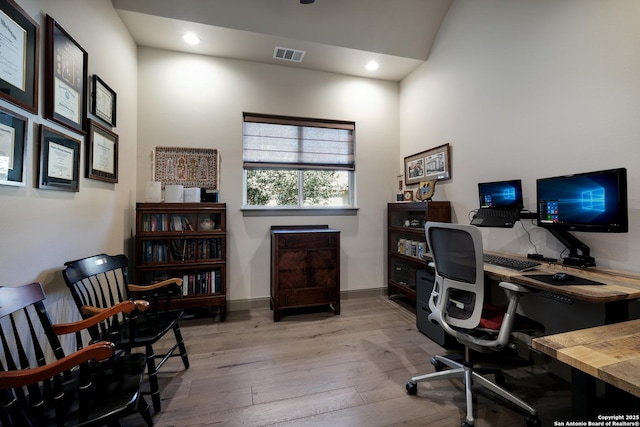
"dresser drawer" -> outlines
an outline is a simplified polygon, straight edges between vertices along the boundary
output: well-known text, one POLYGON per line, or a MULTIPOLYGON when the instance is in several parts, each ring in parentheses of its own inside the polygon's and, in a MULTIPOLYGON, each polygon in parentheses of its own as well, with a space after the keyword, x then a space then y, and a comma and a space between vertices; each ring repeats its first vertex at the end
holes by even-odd
POLYGON ((288 307, 303 307, 313 305, 327 304, 338 300, 337 295, 336 297, 337 292, 335 288, 322 287, 322 288, 290 289, 279 291, 279 299, 282 304, 288 307))
POLYGON ((334 248, 338 246, 338 233, 333 233, 322 232, 318 233, 308 233, 302 234, 282 235, 278 237, 278 249, 294 249, 327 248, 334 248))

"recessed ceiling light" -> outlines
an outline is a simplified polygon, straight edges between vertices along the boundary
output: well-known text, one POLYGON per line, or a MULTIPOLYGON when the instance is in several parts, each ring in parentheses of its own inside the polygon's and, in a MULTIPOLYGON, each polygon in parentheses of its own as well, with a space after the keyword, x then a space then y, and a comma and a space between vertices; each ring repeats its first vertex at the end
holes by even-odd
POLYGON ((365 68, 370 71, 374 71, 378 69, 379 68, 379 64, 375 61, 372 60, 366 64, 365 68))
POLYGON ((185 43, 192 45, 196 45, 200 43, 200 39, 196 34, 192 33, 185 33, 182 38, 185 43))

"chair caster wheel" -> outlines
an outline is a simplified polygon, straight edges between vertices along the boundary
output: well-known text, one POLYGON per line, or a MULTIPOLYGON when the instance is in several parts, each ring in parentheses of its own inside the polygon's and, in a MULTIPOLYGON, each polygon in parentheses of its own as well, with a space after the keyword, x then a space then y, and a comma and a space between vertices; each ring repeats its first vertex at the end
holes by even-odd
POLYGON ((431 363, 434 367, 437 373, 443 370, 446 366, 445 364, 435 359, 435 357, 432 357, 430 361, 431 361, 431 363))
POLYGON ((474 424, 469 423, 465 421, 461 425, 461 427, 474 427, 474 424))
POLYGON ((529 427, 540 427, 541 425, 541 421, 539 417, 537 416, 533 417, 531 416, 527 416, 526 421, 526 426, 529 427))
POLYGON ((407 381, 406 388, 407 394, 412 395, 416 395, 417 393, 417 383, 410 381, 408 383, 407 381))

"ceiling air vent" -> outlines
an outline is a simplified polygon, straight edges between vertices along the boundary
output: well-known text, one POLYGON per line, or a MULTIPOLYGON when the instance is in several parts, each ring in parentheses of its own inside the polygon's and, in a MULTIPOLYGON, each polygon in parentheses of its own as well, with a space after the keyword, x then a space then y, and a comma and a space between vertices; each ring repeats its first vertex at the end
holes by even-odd
POLYGON ((303 58, 305 54, 305 51, 292 49, 288 48, 279 47, 275 47, 274 52, 274 56, 273 54, 274 59, 278 59, 287 61, 298 62, 298 63, 302 62, 303 58))

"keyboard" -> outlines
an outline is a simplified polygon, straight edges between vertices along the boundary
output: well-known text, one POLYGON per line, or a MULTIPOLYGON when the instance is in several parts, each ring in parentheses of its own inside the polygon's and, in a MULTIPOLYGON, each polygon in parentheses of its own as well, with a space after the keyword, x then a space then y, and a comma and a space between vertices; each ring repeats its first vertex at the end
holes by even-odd
POLYGON ((512 209, 504 209, 482 208, 477 210, 471 222, 472 225, 483 227, 505 227, 509 228, 513 227, 516 221, 518 221, 519 215, 519 211, 512 209))
POLYGON ((534 261, 515 259, 496 255, 484 254, 484 261, 485 263, 503 267, 522 272, 534 269, 542 264, 534 261))
POLYGON ((482 218, 498 217, 501 218, 511 218, 519 216, 516 210, 510 209, 495 209, 487 208, 483 209, 481 208, 476 212, 476 216, 482 218))

